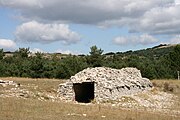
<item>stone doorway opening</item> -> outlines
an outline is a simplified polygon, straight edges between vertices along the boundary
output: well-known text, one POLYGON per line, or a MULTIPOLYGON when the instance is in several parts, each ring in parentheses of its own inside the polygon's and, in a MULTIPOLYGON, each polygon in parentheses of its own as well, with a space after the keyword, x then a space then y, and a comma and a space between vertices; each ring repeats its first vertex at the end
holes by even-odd
POLYGON ((73 87, 75 94, 75 100, 78 102, 87 103, 91 102, 94 98, 94 82, 83 82, 81 83, 75 83, 74 82, 73 87))

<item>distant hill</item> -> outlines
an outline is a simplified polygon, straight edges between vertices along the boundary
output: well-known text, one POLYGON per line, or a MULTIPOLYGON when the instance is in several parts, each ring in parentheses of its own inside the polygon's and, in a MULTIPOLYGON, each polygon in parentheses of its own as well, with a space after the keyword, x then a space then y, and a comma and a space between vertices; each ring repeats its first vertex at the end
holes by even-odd
POLYGON ((19 77, 45 78, 61 78, 59 79, 69 78, 73 75, 82 70, 89 67, 101 67, 101 66, 119 69, 127 67, 134 67, 140 70, 143 77, 151 79, 177 79, 177 71, 180 71, 180 62, 179 64, 180 56, 180 45, 176 46, 177 45, 172 45, 160 44, 162 45, 155 46, 151 48, 133 51, 132 50, 124 52, 115 52, 117 53, 110 52, 102 55, 101 49, 96 48, 95 51, 99 51, 93 53, 91 49, 90 55, 72 55, 57 53, 38 53, 34 54, 29 52, 29 48, 21 48, 14 52, 5 52, 0 54, 0 77, 12 77, 10 76, 19 77))
POLYGON ((153 46, 155 47, 140 50, 132 51, 132 50, 124 52, 117 52, 115 53, 111 52, 104 54, 108 56, 109 55, 113 55, 115 54, 123 57, 124 56, 134 56, 149 57, 158 57, 166 55, 170 53, 174 48, 177 44, 159 44, 161 45, 153 46))
MULTIPOLYGON (((149 57, 158 57, 166 55, 170 53, 177 44, 162 44, 155 46, 151 48, 143 49, 134 51, 130 50, 125 52, 115 52, 117 53, 112 52, 106 53, 103 55, 107 56, 111 56, 116 54, 116 55, 124 57, 127 56, 125 57, 130 56, 134 56, 149 57)), ((70 54, 54 53, 42 53, 43 57, 46 58, 52 58, 54 56, 58 57, 59 59, 64 58, 70 55, 70 54)), ((4 52, 5 56, 5 57, 12 56, 16 53, 14 52, 6 51, 8 52, 4 52)), ((29 56, 35 56, 35 53, 30 53, 29 56)), ((87 56, 85 55, 81 54, 83 55, 77 55, 83 57, 83 56, 87 56)))

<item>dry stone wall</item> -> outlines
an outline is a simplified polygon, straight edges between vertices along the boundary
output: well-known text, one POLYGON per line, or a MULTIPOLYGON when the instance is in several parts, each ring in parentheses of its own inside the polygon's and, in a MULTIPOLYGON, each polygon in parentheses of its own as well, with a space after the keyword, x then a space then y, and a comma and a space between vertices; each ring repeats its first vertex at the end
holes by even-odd
POLYGON ((121 96, 134 94, 144 91, 149 90, 153 87, 152 84, 149 79, 145 78, 142 78, 140 71, 141 70, 139 70, 135 68, 123 68, 119 70, 117 69, 113 69, 105 67, 98 67, 94 68, 87 68, 73 76, 65 83, 59 85, 59 90, 58 90, 60 98, 64 99, 65 100, 74 100, 75 94, 73 89, 73 85, 74 83, 93 82, 95 83, 95 89, 94 91, 95 101, 101 102, 102 101, 114 100, 118 100, 121 96))

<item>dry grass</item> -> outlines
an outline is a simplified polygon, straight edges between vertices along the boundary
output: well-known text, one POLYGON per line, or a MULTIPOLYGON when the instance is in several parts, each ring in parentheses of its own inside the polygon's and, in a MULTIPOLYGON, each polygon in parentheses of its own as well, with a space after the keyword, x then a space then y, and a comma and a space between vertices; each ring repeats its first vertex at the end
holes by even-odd
MULTIPOLYGON (((162 114, 154 112, 141 111, 137 110, 130 110, 124 109, 117 107, 107 106, 96 104, 89 104, 91 105, 81 104, 67 103, 60 101, 53 102, 48 100, 46 101, 41 101, 37 99, 32 99, 30 98, 26 99, 14 97, 11 97, 7 98, 0 98, 0 120, 85 120, 138 120, 179 120, 180 116, 173 116, 166 114, 162 114)), ((50 92, 54 93, 58 86, 58 84, 63 82, 62 80, 48 79, 39 79, 17 78, 0 78, 0 79, 7 80, 12 80, 17 82, 21 84, 21 88, 25 87, 29 87, 27 89, 35 92, 39 91, 42 92, 50 92), (37 87, 30 87, 32 86, 39 86, 37 87)), ((158 80, 156 84, 160 83, 159 82, 158 80)))
POLYGON ((168 115, 157 114, 153 113, 143 112, 132 110, 133 111, 127 110, 123 110, 119 108, 118 109, 113 107, 102 106, 94 105, 83 105, 67 103, 59 102, 42 101, 29 99, 9 98, 1 98, 0 101, 1 105, 0 106, 0 112, 1 120, 85 120, 83 119, 92 120, 103 120, 101 119, 108 120, 113 120, 111 119, 118 120, 176 120, 180 119, 180 117, 175 117, 168 115))
POLYGON ((65 82, 65 80, 55 79, 40 79, 24 78, 8 77, 6 78, 0 78, 0 79, 7 80, 11 80, 17 82, 15 83, 20 83, 20 88, 24 89, 28 89, 30 91, 36 92, 34 91, 43 92, 56 92, 59 84, 65 82))
POLYGON ((172 108, 173 110, 177 110, 180 111, 180 80, 152 80, 152 82, 156 89, 160 90, 161 91, 167 92, 173 94, 177 96, 178 102, 177 100, 173 107, 172 108))
POLYGON ((153 85, 160 90, 165 92, 169 92, 175 94, 180 97, 180 80, 152 80, 153 85))

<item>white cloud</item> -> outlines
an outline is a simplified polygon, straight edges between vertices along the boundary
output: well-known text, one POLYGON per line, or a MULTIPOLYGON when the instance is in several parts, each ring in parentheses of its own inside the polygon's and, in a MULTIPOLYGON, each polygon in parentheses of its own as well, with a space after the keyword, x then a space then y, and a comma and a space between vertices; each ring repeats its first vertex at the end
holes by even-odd
POLYGON ((171 44, 180 44, 180 35, 178 35, 174 37, 168 42, 171 44))
POLYGON ((180 0, 175 0, 175 4, 178 5, 180 5, 180 0))
POLYGON ((119 45, 139 45, 137 44, 146 45, 155 43, 159 42, 157 41, 159 40, 150 35, 146 34, 143 34, 139 36, 134 36, 122 37, 124 36, 116 37, 113 41, 113 43, 119 45))
POLYGON ((59 53, 66 54, 78 55, 80 53, 76 51, 66 50, 59 49, 55 51, 55 53, 59 53))
POLYGON ((62 22, 77 24, 85 24, 98 25, 102 27, 120 26, 125 26, 129 28, 130 32, 144 32, 154 34, 176 34, 180 32, 180 17, 180 9, 179 0, 75 0, 77 1, 71 0, 49 0, 51 1, 43 0, 0 0, 0 5, 3 6, 12 8, 20 11, 21 18, 24 18, 29 21, 33 20, 40 21, 47 21, 51 23, 54 22, 62 22))
POLYGON ((26 42, 33 42, 46 43, 50 43, 56 41, 60 41, 64 43, 65 44, 70 44, 78 42, 80 39, 80 35, 75 32, 74 32, 70 30, 68 25, 62 24, 45 24, 39 23, 35 21, 30 21, 32 22, 23 23, 22 25, 18 26, 15 33, 16 39, 17 41, 26 42))
POLYGON ((121 37, 117 37, 112 41, 116 44, 121 45, 125 45, 129 43, 128 39, 129 38, 125 37, 119 36, 121 37))
POLYGON ((137 25, 133 26, 135 28, 131 28, 135 31, 143 31, 148 32, 154 34, 178 34, 180 32, 180 28, 177 26, 180 26, 180 6, 174 5, 173 6, 163 7, 164 8, 158 7, 159 8, 154 8, 144 14, 137 25))
POLYGON ((37 48, 32 48, 34 49, 30 49, 30 52, 34 53, 41 52, 39 53, 44 53, 46 52, 41 49, 37 48))
POLYGON ((100 23, 106 21, 116 20, 120 20, 125 17, 128 17, 133 19, 143 15, 146 12, 155 7, 166 5, 172 3, 174 3, 174 0, 121 0, 75 0, 77 1, 71 0, 53 0, 49 1, 45 0, 7 0, 0 0, 0 5, 1 5, 17 9, 21 12, 23 17, 37 19, 44 19, 52 21, 60 21, 58 20, 69 21, 74 23, 89 24, 95 24, 100 23))
POLYGON ((0 48, 4 49, 5 50, 15 50, 17 46, 16 47, 16 43, 12 40, 6 39, 0 39, 0 48))
POLYGON ((41 4, 39 0, 7 0, 9 1, 5 0, 0 0, 0 5, 5 6, 13 7, 18 8, 19 8, 23 9, 21 8, 25 9, 27 7, 36 7, 41 6, 41 4))

